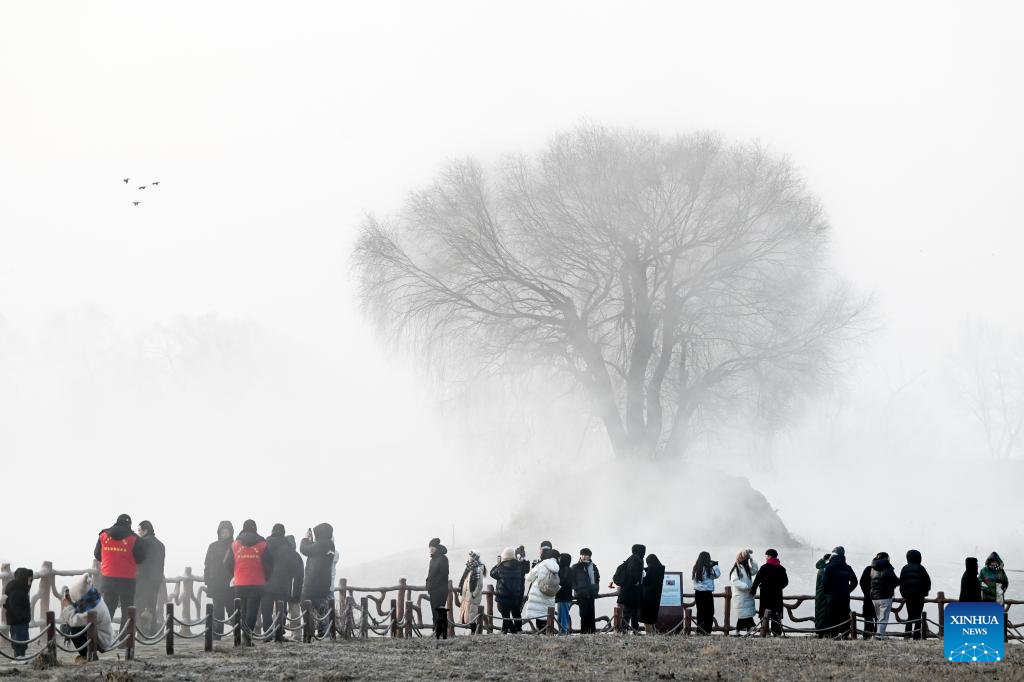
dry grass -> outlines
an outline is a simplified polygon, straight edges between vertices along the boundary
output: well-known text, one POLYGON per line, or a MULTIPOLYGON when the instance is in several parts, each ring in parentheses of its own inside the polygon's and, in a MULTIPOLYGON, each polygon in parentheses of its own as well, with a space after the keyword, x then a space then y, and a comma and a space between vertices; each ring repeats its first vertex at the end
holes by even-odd
POLYGON ((321 680, 425 680, 430 679, 489 680, 496 679, 539 680, 598 679, 627 680, 827 680, 831 679, 884 681, 986 679, 1024 680, 1024 647, 1012 646, 1005 661, 997 664, 952 664, 943 660, 941 642, 836 642, 806 639, 654 638, 601 635, 584 637, 462 637, 440 642, 431 639, 350 641, 333 643, 264 645, 250 649, 232 649, 229 643, 218 643, 219 649, 210 655, 190 646, 179 647, 176 656, 166 657, 161 648, 140 650, 137 662, 127 664, 107 654, 100 663, 82 667, 70 665, 42 672, 22 666, 15 678, 27 680, 115 679, 124 680, 321 680))

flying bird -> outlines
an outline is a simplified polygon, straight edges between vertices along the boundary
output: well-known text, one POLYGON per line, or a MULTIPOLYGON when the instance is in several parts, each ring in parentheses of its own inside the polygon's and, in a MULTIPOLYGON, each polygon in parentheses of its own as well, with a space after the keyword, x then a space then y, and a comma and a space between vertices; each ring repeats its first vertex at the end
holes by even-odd
POLYGON ((160 183, 160 181, 154 181, 149 184, 151 184, 155 186, 158 186, 160 183))
POLYGON ((129 182, 130 178, 123 178, 123 181, 126 185, 129 182))
POLYGON ((144 186, 140 186, 136 189, 142 190, 146 189, 147 185, 142 185, 144 186))
POLYGON ((141 202, 139 201, 133 201, 132 204, 137 207, 141 202))

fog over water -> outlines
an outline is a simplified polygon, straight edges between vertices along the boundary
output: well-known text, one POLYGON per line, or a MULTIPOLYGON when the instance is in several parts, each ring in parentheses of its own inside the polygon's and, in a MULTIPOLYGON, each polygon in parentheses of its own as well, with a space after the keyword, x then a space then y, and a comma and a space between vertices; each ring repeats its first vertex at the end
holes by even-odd
POLYGON ((1010 569, 1024 568, 1024 538, 1020 526, 1024 441, 1008 435, 1024 412, 1024 275, 1018 201, 1024 145, 1019 6, 998 2, 983 12, 952 3, 869 3, 845 14, 815 3, 704 5, 668 3, 519 3, 513 8, 473 3, 278 6, 262 2, 174 5, 44 3, 0 7, 0 227, 0 477, 6 513, 0 528, 0 559, 13 565, 86 567, 98 532, 123 512, 151 521, 167 547, 167 573, 199 566, 220 519, 256 519, 262 532, 279 521, 297 536, 321 520, 333 523, 342 557, 339 576, 440 537, 454 548, 481 547, 487 564, 502 544, 538 546, 544 524, 519 514, 546 494, 591 511, 585 533, 552 538, 568 552, 589 544, 609 577, 632 543, 646 540, 668 566, 688 570, 701 546, 690 540, 708 516, 733 516, 734 535, 702 540, 726 564, 738 548, 765 544, 743 531, 749 512, 725 500, 665 519, 641 489, 599 496, 572 484, 581 470, 603 491, 615 489, 610 447, 583 400, 548 390, 514 395, 492 386, 461 387, 461 400, 438 388, 414 356, 389 352, 359 308, 352 250, 365 215, 393 216, 411 190, 428 185, 449 160, 471 156, 489 165, 508 153, 537 153, 554 134, 591 122, 664 134, 713 129, 732 142, 756 141, 791 160, 826 209, 835 271, 858 292, 873 297, 871 331, 845 353, 842 365, 767 441, 734 425, 701 448, 677 480, 679 497, 699 487, 703 469, 746 476, 806 548, 791 550, 792 572, 813 576, 814 548, 845 544, 857 570, 879 549, 898 557, 916 546, 953 591, 964 555, 999 550, 1010 569), (606 519, 633 513, 636 531, 608 537, 606 519))

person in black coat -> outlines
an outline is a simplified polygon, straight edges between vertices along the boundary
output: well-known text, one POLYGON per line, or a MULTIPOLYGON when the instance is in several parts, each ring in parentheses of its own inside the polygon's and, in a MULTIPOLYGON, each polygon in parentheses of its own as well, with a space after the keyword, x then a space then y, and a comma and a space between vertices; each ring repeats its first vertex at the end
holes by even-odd
POLYGON ((978 559, 975 557, 965 557, 965 570, 962 576, 959 597, 959 602, 981 602, 981 592, 979 578, 979 570, 978 559))
POLYGON ((571 634, 571 609, 573 598, 573 577, 571 555, 562 552, 558 556, 559 568, 559 578, 560 586, 555 598, 557 609, 557 615, 560 634, 571 634))
POLYGON ((634 544, 631 549, 631 555, 617 568, 610 587, 618 586, 619 590, 617 602, 621 607, 621 630, 639 631, 639 618, 643 595, 642 584, 646 547, 641 544, 634 544))
POLYGON ((913 639, 921 639, 921 620, 924 604, 924 600, 930 592, 931 584, 930 576, 921 563, 922 559, 921 553, 917 550, 911 549, 906 553, 907 563, 901 570, 899 578, 900 582, 900 592, 905 601, 907 612, 905 632, 912 633, 913 639))
POLYGON ((664 580, 665 568, 656 555, 650 553, 646 558, 647 569, 642 580, 642 599, 640 621, 644 623, 648 634, 655 634, 664 580))
POLYGON ((857 576, 847 563, 845 557, 845 547, 838 546, 833 549, 829 562, 824 568, 823 581, 823 589, 829 600, 829 617, 827 626, 831 637, 848 638, 850 627, 850 595, 858 584, 857 576))
POLYGON ((600 585, 600 572, 597 566, 592 560, 592 551, 588 548, 581 548, 579 561, 572 566, 573 578, 573 587, 580 614, 580 630, 582 634, 591 634, 596 633, 595 613, 595 601, 599 593, 600 585))
POLYGON ((513 548, 506 548, 490 571, 490 577, 496 581, 495 588, 495 599, 502 618, 502 633, 514 633, 521 632, 521 616, 524 587, 524 577, 520 560, 516 556, 513 548))
POLYGON ((877 626, 876 630, 878 639, 885 639, 888 622, 896 587, 901 583, 896 575, 894 569, 886 552, 879 552, 871 564, 870 595, 876 615, 877 626))
POLYGON ((230 583, 232 576, 224 564, 224 558, 231 549, 231 545, 234 534, 233 524, 226 520, 220 522, 217 529, 217 539, 209 545, 204 562, 204 573, 203 577, 206 588, 206 592, 212 602, 215 621, 215 638, 219 639, 224 629, 224 623, 216 622, 225 620, 228 613, 228 606, 232 599, 232 594, 230 583))
POLYGON ((766 611, 771 611, 771 630, 774 635, 782 635, 783 591, 788 584, 788 576, 786 570, 780 563, 777 550, 773 549, 767 549, 765 555, 765 562, 759 569, 753 581, 751 588, 751 594, 756 594, 760 587, 759 617, 764 618, 766 611))
POLYGON ((868 564, 862 571, 859 581, 859 585, 861 589, 863 598, 862 610, 863 626, 863 639, 867 640, 872 638, 876 631, 876 613, 870 596, 872 564, 868 564))
MULTIPOLYGON (((11 639, 23 642, 29 640, 29 627, 31 620, 31 605, 30 592, 34 574, 30 568, 17 568, 14 573, 13 580, 4 588, 4 609, 7 623, 10 627, 9 635, 11 639)), ((19 657, 24 656, 27 650, 27 644, 12 643, 14 654, 19 657)))
POLYGON ((157 624, 163 621, 163 616, 158 609, 158 599, 165 584, 165 545, 156 537, 152 522, 145 520, 139 523, 138 531, 139 539, 136 544, 142 545, 146 560, 138 566, 136 594, 137 613, 147 635, 153 635, 158 628, 157 624))
POLYGON ((441 544, 439 538, 433 538, 428 545, 430 553, 430 560, 426 582, 426 587, 434 618, 435 637, 447 639, 448 623, 447 603, 449 574, 449 565, 447 555, 447 548, 441 544))
MULTIPOLYGON (((273 526, 271 534, 267 539, 266 552, 272 555, 272 568, 267 578, 260 604, 263 633, 267 632, 274 618, 275 606, 279 601, 288 604, 298 604, 301 600, 302 589, 304 580, 304 568, 302 558, 296 550, 295 536, 285 535, 285 527, 279 523, 273 526)), ((278 623, 277 630, 283 634, 284 618, 287 613, 287 607, 278 618, 283 620, 278 623)))
MULTIPOLYGON (((302 600, 309 600, 320 617, 327 612, 332 593, 332 579, 336 555, 336 549, 333 537, 333 527, 328 523, 320 523, 312 528, 300 542, 299 552, 307 557, 302 590, 302 600)), ((326 623, 318 622, 317 634, 322 636, 326 629, 326 623)))

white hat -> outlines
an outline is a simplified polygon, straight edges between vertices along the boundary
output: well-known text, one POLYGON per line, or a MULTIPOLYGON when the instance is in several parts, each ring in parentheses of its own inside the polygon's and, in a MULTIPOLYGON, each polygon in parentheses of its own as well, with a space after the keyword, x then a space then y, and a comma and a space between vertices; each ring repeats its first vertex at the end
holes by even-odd
POLYGON ((72 601, 75 602, 79 601, 88 591, 92 585, 92 580, 88 574, 84 574, 73 579, 68 587, 69 593, 72 601))

